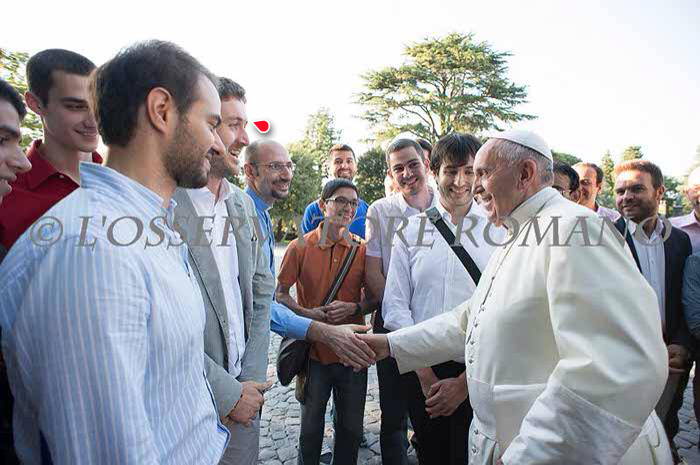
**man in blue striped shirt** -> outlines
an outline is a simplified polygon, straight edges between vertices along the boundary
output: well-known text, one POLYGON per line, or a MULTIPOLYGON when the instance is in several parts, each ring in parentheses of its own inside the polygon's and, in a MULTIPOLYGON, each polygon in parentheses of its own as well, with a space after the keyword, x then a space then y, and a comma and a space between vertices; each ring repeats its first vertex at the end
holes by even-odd
POLYGON ((229 438, 228 431, 221 425, 204 371, 203 347, 204 309, 201 294, 187 264, 187 248, 171 228, 174 203, 171 198, 176 187, 196 188, 206 185, 212 149, 224 150, 215 130, 220 122, 220 103, 213 76, 196 60, 176 45, 152 40, 124 50, 97 71, 94 85, 100 130, 109 153, 106 166, 81 163, 81 187, 48 211, 14 245, 0 267, 0 322, 2 326, 4 355, 15 400, 15 445, 21 461, 28 464, 217 464, 229 438))

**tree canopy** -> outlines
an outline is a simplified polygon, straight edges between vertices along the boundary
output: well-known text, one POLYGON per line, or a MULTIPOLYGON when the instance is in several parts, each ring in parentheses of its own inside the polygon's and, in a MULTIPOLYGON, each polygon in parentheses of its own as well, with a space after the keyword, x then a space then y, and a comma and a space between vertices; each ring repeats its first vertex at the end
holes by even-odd
POLYGON ((534 116, 514 111, 517 106, 526 102, 526 87, 512 82, 507 77, 507 58, 512 54, 494 50, 488 43, 476 41, 473 34, 453 33, 441 38, 429 38, 406 47, 404 53, 406 60, 402 65, 368 72, 362 75, 365 90, 356 95, 356 102, 367 108, 362 117, 369 122, 378 140, 390 139, 404 131, 429 140, 435 140, 454 131, 474 133, 490 129, 500 129, 501 124, 535 118, 534 116))
POLYGON ((363 154, 359 159, 357 175, 355 181, 360 193, 361 198, 369 204, 380 198, 384 197, 384 181, 387 171, 387 165, 384 151, 378 147, 373 147, 363 154))
MULTIPOLYGON (((0 77, 6 81, 18 91, 23 96, 27 89, 26 72, 25 70, 29 55, 23 52, 14 52, 0 48, 0 77)), ((21 143, 22 147, 26 148, 30 145, 32 140, 41 138, 43 134, 41 120, 37 115, 27 108, 27 114, 22 123, 23 135, 21 143)))

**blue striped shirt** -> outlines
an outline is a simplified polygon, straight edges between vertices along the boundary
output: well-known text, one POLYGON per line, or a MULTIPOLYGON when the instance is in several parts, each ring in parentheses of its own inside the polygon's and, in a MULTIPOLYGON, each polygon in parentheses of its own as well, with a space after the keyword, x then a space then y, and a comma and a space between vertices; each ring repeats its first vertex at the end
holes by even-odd
POLYGON ((23 463, 39 464, 41 434, 46 440, 54 464, 217 464, 230 436, 219 421, 204 370, 203 334, 205 317, 201 293, 188 268, 186 246, 167 247, 168 243, 181 244, 180 237, 165 225, 165 218, 172 219, 174 201, 165 210, 162 199, 149 189, 107 167, 86 163, 80 165, 82 186, 52 208, 19 239, 0 266, 0 323, 2 327, 3 351, 15 400, 14 422, 15 446, 23 463), (50 216, 62 221, 62 227, 36 227, 47 222, 50 216), (36 242, 49 236, 57 240, 51 246, 38 246, 36 242), (88 222, 80 217, 92 216, 88 222))

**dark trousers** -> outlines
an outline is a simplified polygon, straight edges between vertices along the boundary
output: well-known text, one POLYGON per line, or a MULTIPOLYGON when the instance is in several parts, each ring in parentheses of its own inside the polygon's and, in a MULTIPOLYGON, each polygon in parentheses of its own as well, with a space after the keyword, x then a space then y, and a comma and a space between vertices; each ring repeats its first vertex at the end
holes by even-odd
POLYGON ((684 398, 684 393, 689 380, 689 367, 687 373, 681 376, 674 395, 665 418, 661 418, 674 458, 674 463, 679 463, 680 459, 673 440, 679 430, 679 422, 678 413, 683 404, 684 398))
POLYGON ((356 465, 362 435, 365 403, 367 387, 367 369, 356 373, 350 368, 338 363, 324 365, 314 360, 310 360, 304 402, 301 406, 301 423, 299 441, 298 465, 319 465, 324 432, 326 407, 332 391, 335 410, 334 422, 335 438, 332 465, 356 465))
MULTIPOLYGON (((471 406, 467 398, 451 416, 447 417, 430 418, 425 409, 426 398, 423 394, 419 380, 415 372, 403 374, 401 392, 406 401, 411 422, 418 439, 417 457, 421 465, 443 464, 448 465, 463 465, 467 463, 468 459, 467 451, 468 433, 473 414, 471 406)), ((455 362, 447 362, 431 367, 439 379, 455 378, 465 371, 465 365, 455 362)))
MULTIPOLYGON (((408 428, 407 415, 407 406, 404 399, 400 394, 401 390, 401 378, 396 361, 389 357, 377 362, 377 373, 379 385, 379 391, 381 415, 380 434, 380 446, 383 465, 408 465, 407 450, 408 446, 407 433, 408 428)), ((385 334, 389 332, 383 328, 383 321, 380 308, 375 315, 374 330, 375 334, 385 334)))

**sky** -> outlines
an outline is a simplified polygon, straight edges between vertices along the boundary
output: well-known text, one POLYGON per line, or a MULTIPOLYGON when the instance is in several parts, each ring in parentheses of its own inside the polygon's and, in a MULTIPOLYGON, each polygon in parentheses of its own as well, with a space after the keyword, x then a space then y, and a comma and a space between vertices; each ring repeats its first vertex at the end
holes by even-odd
POLYGON ((646 157, 659 165, 666 175, 684 175, 700 144, 700 27, 700 4, 697 0, 651 1, 493 1, 385 0, 266 2, 213 1, 189 3, 127 0, 105 3, 92 1, 48 2, 34 1, 30 12, 20 12, 0 29, 0 47, 32 54, 46 48, 67 48, 83 54, 99 65, 110 58, 121 48, 137 41, 154 38, 175 41, 217 74, 229 77, 247 88, 249 120, 269 120, 273 129, 263 137, 250 127, 251 138, 270 137, 285 144, 302 137, 308 116, 324 106, 331 110, 345 142, 362 152, 366 147, 360 142, 370 134, 367 124, 358 117, 363 109, 354 103, 354 94, 362 90, 361 75, 367 71, 402 64, 405 45, 454 32, 474 32, 476 40, 488 42, 495 50, 510 52, 508 77, 518 85, 527 85, 528 102, 516 110, 536 115, 537 119, 512 126, 532 130, 542 135, 552 148, 596 163, 608 149, 615 159, 628 145, 640 145, 646 157))

